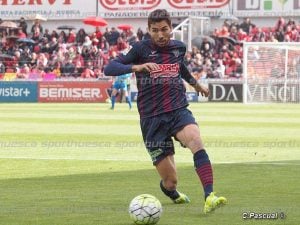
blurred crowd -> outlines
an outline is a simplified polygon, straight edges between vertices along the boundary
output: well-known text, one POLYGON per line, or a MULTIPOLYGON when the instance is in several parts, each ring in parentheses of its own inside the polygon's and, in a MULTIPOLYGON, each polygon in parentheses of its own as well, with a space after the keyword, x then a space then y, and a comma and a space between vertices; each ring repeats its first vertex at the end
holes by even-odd
POLYGON ((188 53, 186 60, 190 69, 198 79, 215 78, 240 78, 243 73, 243 42, 300 42, 300 26, 292 19, 286 20, 281 16, 275 23, 273 27, 259 27, 253 23, 249 18, 244 18, 242 22, 238 24, 238 21, 226 20, 221 28, 214 29, 211 36, 203 37, 200 46, 193 46, 192 52, 188 53))
MULTIPOLYGON (((42 21, 37 20, 29 27, 27 21, 22 17, 18 22, 17 27, 13 29, 4 27, 0 28, 0 74, 10 73, 15 75, 15 79, 71 79, 85 78, 99 79, 103 78, 103 69, 106 64, 120 53, 127 50, 133 44, 138 41, 149 38, 149 34, 140 28, 135 32, 131 29, 120 30, 113 27, 100 28, 96 26, 94 32, 88 33, 82 28, 75 32, 75 29, 66 26, 59 30, 53 30, 51 31, 43 26, 42 21)), ((245 18, 243 22, 225 20, 223 26, 212 31, 212 35, 208 36, 202 36, 200 42, 192 46, 192 52, 187 52, 185 60, 188 67, 191 72, 197 79, 234 77, 238 78, 242 76, 243 70, 242 66, 243 48, 242 42, 247 41, 270 42, 300 42, 299 27, 292 19, 286 21, 281 16, 273 27, 257 27, 249 18, 245 18)))

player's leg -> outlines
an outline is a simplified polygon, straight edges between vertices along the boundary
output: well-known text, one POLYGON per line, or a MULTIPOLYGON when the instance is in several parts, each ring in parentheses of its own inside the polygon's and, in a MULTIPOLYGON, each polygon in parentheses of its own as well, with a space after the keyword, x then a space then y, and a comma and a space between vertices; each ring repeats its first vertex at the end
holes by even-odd
POLYGON ((116 98, 116 97, 118 90, 114 87, 112 91, 111 98, 111 109, 114 109, 116 98))
POLYGON ((130 110, 132 107, 131 99, 128 97, 127 85, 126 87, 125 85, 123 90, 122 88, 123 97, 124 95, 127 103, 128 103, 129 107, 130 110))
POLYGON ((141 128, 145 145, 152 160, 153 164, 156 168, 161 178, 160 187, 164 194, 171 198, 175 203, 184 203, 189 201, 187 197, 176 190, 177 184, 177 175, 176 168, 173 155, 174 155, 174 144, 172 139, 169 133, 169 129, 168 124, 170 124, 168 115, 164 114, 164 115, 141 119, 141 128))
POLYGON ((218 197, 214 196, 213 189, 213 176, 212 167, 208 155, 205 150, 203 142, 200 135, 200 131, 198 126, 191 112, 187 109, 182 109, 177 111, 175 117, 173 130, 173 134, 176 139, 180 141, 182 145, 189 148, 193 154, 195 170, 200 180, 204 190, 205 198, 205 204, 204 211, 205 213, 209 212, 213 210, 217 207, 221 205, 226 203, 226 199, 222 197, 218 197))
POLYGON ((176 137, 182 144, 190 149, 193 154, 195 170, 202 184, 204 190, 205 196, 205 201, 204 212, 207 213, 224 204, 228 201, 223 197, 218 197, 214 195, 213 190, 213 173, 211 163, 209 159, 208 155, 205 150, 203 142, 200 136, 200 130, 196 124, 190 124, 185 126, 181 130, 176 133, 176 137))
POLYGON ((173 155, 169 155, 167 156, 161 160, 155 165, 158 172, 161 178, 160 187, 163 193, 167 196, 173 200, 173 202, 179 204, 186 203, 190 202, 189 198, 184 194, 179 192, 177 189, 177 173, 173 155))
POLYGON ((190 149, 194 156, 194 166, 203 186, 205 195, 205 199, 213 190, 213 176, 211 164, 208 156, 205 150, 204 149, 204 145, 202 140, 200 136, 200 132, 198 126, 195 124, 189 124, 184 127, 179 131, 177 132, 176 137, 183 145, 190 149))

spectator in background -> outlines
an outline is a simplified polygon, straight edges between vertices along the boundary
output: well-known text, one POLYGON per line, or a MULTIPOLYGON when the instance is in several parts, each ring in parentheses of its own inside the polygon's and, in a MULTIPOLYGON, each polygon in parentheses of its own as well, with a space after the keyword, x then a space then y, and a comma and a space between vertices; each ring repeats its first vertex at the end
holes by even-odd
POLYGON ((37 60, 37 61, 36 63, 39 68, 46 68, 48 63, 48 60, 45 54, 43 53, 39 53, 37 60))
POLYGON ((223 25, 221 30, 218 32, 218 36, 226 36, 226 37, 230 35, 229 31, 228 30, 229 28, 227 26, 223 25))
POLYGON ((5 66, 1 60, 0 62, 0 74, 4 74, 5 72, 5 66))
POLYGON ((276 23, 275 28, 276 31, 282 30, 283 32, 285 29, 285 24, 286 26, 285 21, 286 20, 282 17, 279 17, 276 23))
POLYGON ((264 31, 263 32, 261 28, 257 28, 257 31, 254 35, 252 39, 252 41, 259 42, 261 42, 266 39, 266 33, 264 31))
POLYGON ((59 40, 60 38, 62 42, 65 43, 66 43, 68 38, 67 37, 67 33, 66 35, 65 31, 62 30, 59 34, 59 40))
POLYGON ((76 42, 81 45, 85 42, 85 38, 87 35, 84 29, 82 28, 77 32, 76 37, 76 42))
POLYGON ((93 69, 92 62, 88 62, 86 67, 84 69, 81 75, 81 78, 96 78, 95 73, 93 69))
POLYGON ((88 48, 92 45, 92 41, 91 41, 89 36, 87 36, 86 35, 85 40, 83 44, 83 46, 88 48))
POLYGON ((217 73, 219 78, 225 78, 225 70, 226 68, 223 64, 223 63, 222 59, 218 59, 217 61, 217 65, 215 69, 216 73, 217 73))
POLYGON ((51 38, 55 37, 57 40, 59 37, 59 35, 58 34, 54 29, 51 34, 51 38))
POLYGON ((237 26, 231 26, 230 31, 230 35, 229 36, 234 39, 237 40, 238 38, 238 31, 237 26))
POLYGON ((40 52, 44 53, 48 53, 49 51, 49 46, 50 48, 48 41, 49 40, 45 37, 43 37, 42 39, 42 43, 41 41, 39 45, 40 52))
POLYGON ((34 41, 38 42, 42 37, 42 34, 40 30, 39 26, 33 26, 32 35, 32 37, 31 37, 34 41))
POLYGON ((232 74, 233 77, 240 78, 242 75, 243 71, 242 62, 240 58, 236 58, 234 61, 234 65, 233 69, 232 74))
POLYGON ((65 41, 69 44, 73 44, 72 43, 76 42, 76 35, 74 31, 73 30, 69 30, 69 33, 67 37, 67 41, 65 41))
POLYGON ((100 29, 100 27, 96 27, 95 33, 95 37, 100 41, 98 42, 102 42, 102 39, 103 35, 100 29))
POLYGON ((27 64, 23 64, 25 65, 17 72, 17 78, 20 79, 28 79, 31 71, 30 70, 29 66, 27 64))
POLYGON ((55 61, 54 67, 52 72, 56 75, 57 78, 61 76, 62 64, 61 62, 57 61, 56 63, 55 61))
POLYGON ((18 28, 19 26, 22 30, 24 34, 25 32, 26 37, 27 35, 27 27, 28 27, 27 23, 24 18, 25 17, 21 17, 19 23, 18 28))
POLYGON ((45 29, 45 31, 42 36, 42 37, 47 39, 47 41, 51 41, 51 35, 49 29, 45 29))
POLYGON ((81 54, 81 55, 86 63, 87 60, 88 62, 90 58, 90 54, 89 47, 85 45, 82 47, 81 54))
POLYGON ((272 33, 270 36, 269 42, 278 42, 278 41, 272 33))
POLYGON ((146 32, 143 37, 143 40, 146 40, 151 39, 151 36, 150 36, 148 28, 146 28, 146 32))
POLYGON ((36 30, 37 27, 39 31, 41 33, 43 33, 43 28, 40 22, 40 20, 36 19, 34 23, 31 28, 31 33, 33 33, 34 34, 36 30))
POLYGON ((199 52, 200 54, 200 51, 197 46, 192 46, 191 57, 194 58, 195 58, 195 57, 199 52))
POLYGON ((144 33, 143 32, 141 28, 138 28, 137 32, 137 36, 139 40, 143 40, 144 33))
POLYGON ((246 33, 241 27, 240 27, 237 34, 237 40, 240 41, 246 41, 248 37, 247 31, 246 33))
POLYGON ((202 68, 204 67, 195 67, 192 69, 192 73, 191 73, 192 75, 196 80, 201 82, 203 80, 207 78, 207 76, 206 71, 202 68))
POLYGON ((200 51, 201 55, 205 58, 203 59, 209 58, 211 57, 212 51, 212 46, 210 42, 209 42, 207 38, 204 38, 202 43, 200 47, 200 51))
POLYGON ((82 65, 81 61, 75 61, 75 62, 74 64, 74 60, 73 63, 75 66, 75 68, 73 74, 74 77, 80 77, 83 72, 83 63, 82 65))
POLYGON ((245 17, 247 18, 244 18, 243 22, 239 25, 239 29, 240 28, 245 32, 247 33, 245 34, 249 34, 250 33, 250 29, 253 27, 255 27, 255 25, 251 23, 251 21, 249 17, 245 17))
POLYGON ((107 39, 106 37, 106 39, 108 42, 110 46, 116 45, 117 43, 118 38, 120 37, 120 33, 117 31, 115 27, 112 27, 109 35, 107 39))
POLYGON ((31 68, 37 65, 37 54, 34 52, 32 52, 30 58, 29 65, 31 68))
POLYGON ((126 49, 128 45, 127 45, 126 41, 124 41, 120 36, 117 41, 116 48, 117 51, 122 51, 126 49))
POLYGON ((280 42, 283 42, 285 37, 284 36, 284 31, 282 27, 280 27, 277 29, 276 30, 274 35, 276 39, 280 42))
POLYGON ((56 52, 58 48, 58 44, 57 39, 56 37, 52 37, 51 41, 49 43, 49 51, 48 49, 49 54, 53 54, 53 52, 56 52))
POLYGON ((73 76, 73 75, 75 71, 75 66, 72 61, 72 59, 68 58, 66 62, 62 67, 62 75, 68 77, 73 76))
POLYGON ((17 33, 18 38, 25 38, 28 36, 23 32, 22 28, 19 28, 18 31, 18 35, 17 33))
POLYGON ((21 54, 19 50, 16 50, 14 53, 14 60, 13 58, 15 66, 19 68, 21 66, 24 66, 20 64, 22 64, 21 60, 20 62, 21 54))
POLYGON ((81 66, 84 66, 84 60, 81 54, 81 50, 78 48, 77 47, 75 57, 73 59, 73 64, 78 65, 79 65, 79 62, 81 66))

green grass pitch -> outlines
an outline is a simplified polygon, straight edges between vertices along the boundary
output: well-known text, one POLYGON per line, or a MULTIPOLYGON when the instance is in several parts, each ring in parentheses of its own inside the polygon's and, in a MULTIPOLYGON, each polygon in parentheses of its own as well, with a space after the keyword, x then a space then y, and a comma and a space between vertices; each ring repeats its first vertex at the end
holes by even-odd
POLYGON ((284 104, 256 105, 199 103, 191 104, 190 108, 197 120, 214 168, 215 190, 219 194, 227 197, 230 204, 209 215, 203 215, 203 192, 193 168, 192 155, 188 150, 182 148, 176 142, 176 159, 179 178, 179 190, 189 195, 192 203, 185 205, 174 205, 159 190, 159 178, 143 145, 139 124, 139 118, 136 108, 129 111, 126 104, 116 104, 115 112, 108 110, 109 104, 0 104, 0 225, 128 225, 132 224, 127 211, 129 203, 134 196, 144 193, 153 194, 161 201, 164 210, 159 225, 206 225, 279 224, 300 225, 299 213, 300 207, 300 105, 284 104), (286 219, 268 220, 244 220, 242 216, 243 212, 269 213, 282 212, 286 214, 286 219))

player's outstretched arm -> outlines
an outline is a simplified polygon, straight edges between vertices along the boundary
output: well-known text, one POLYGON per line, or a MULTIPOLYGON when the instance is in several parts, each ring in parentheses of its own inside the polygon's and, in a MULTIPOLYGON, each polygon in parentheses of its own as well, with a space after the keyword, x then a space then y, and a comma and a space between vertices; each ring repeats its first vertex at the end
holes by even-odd
POLYGON ((121 54, 116 58, 115 59, 110 61, 108 65, 104 68, 104 74, 107 76, 118 76, 134 72, 132 67, 134 66, 131 64, 135 64, 138 58, 139 58, 136 48, 140 48, 139 47, 138 45, 134 45, 129 51, 127 54, 121 54))
POLYGON ((104 72, 105 76, 118 76, 126 74, 133 72, 132 69, 132 65, 127 65, 123 63, 118 59, 114 59, 104 68, 104 72))
POLYGON ((193 77, 184 64, 182 64, 181 69, 181 74, 182 78, 190 84, 197 92, 201 93, 202 96, 208 97, 209 95, 209 89, 203 85, 193 77))

